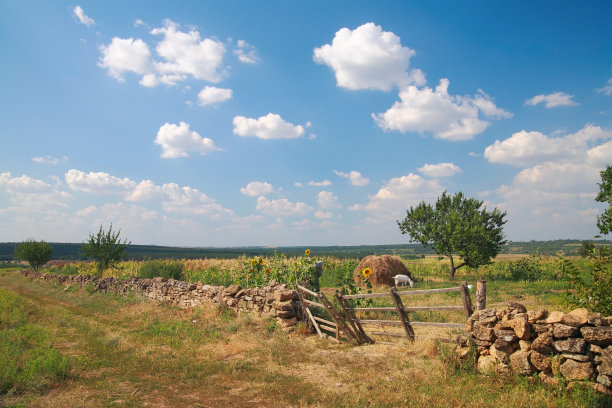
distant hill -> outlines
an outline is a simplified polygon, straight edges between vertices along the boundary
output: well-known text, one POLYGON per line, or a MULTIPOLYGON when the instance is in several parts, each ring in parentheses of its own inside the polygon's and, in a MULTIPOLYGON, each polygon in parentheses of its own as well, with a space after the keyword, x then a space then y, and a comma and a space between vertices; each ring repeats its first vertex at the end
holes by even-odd
MULTIPOLYGON (((406 258, 417 257, 434 253, 430 248, 424 248, 419 244, 400 244, 398 245, 327 246, 293 247, 230 247, 222 248, 204 247, 198 248, 143 245, 131 245, 127 251, 129 259, 190 258, 235 258, 242 255, 249 256, 268 256, 273 255, 275 251, 291 256, 302 255, 306 249, 311 249, 314 256, 331 256, 341 258, 351 257, 358 258, 373 254, 378 255, 388 254, 400 256, 406 258)), ((506 254, 529 254, 538 251, 544 255, 553 255, 562 254, 568 256, 577 255, 582 241, 578 240, 554 240, 550 241, 509 242, 505 245, 501 253, 506 254)), ((53 249, 53 259, 71 260, 82 259, 79 252, 81 243, 50 243, 53 249)), ((10 242, 8 243, 0 243, 0 261, 6 261, 13 260, 14 248, 18 243, 10 242)), ((598 244, 612 245, 612 240, 597 240, 598 244)))

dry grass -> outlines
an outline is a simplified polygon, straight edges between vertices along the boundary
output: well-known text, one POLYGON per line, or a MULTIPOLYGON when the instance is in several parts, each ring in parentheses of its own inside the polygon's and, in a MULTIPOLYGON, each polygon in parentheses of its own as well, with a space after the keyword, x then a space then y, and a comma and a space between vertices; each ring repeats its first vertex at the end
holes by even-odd
POLYGON ((552 389, 516 377, 492 378, 470 374, 455 375, 445 370, 438 355, 437 339, 451 336, 448 331, 436 328, 415 327, 417 342, 379 340, 376 344, 357 347, 320 340, 316 337, 271 330, 270 319, 244 314, 236 315, 211 304, 188 312, 160 306, 135 298, 123 298, 110 294, 90 294, 80 290, 64 290, 49 283, 28 280, 12 272, 0 277, 0 287, 18 294, 32 311, 31 318, 49 329, 54 335, 54 346, 71 358, 74 367, 71 379, 44 394, 30 394, 0 398, 0 406, 18 404, 34 407, 131 407, 419 407, 423 406, 504 407, 588 407, 597 402, 591 394, 552 389))

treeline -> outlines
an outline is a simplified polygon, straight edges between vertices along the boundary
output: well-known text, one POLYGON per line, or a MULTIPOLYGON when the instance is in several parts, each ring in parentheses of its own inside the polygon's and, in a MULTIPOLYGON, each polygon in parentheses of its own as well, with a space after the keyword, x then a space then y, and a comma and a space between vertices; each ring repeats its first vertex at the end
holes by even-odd
MULTIPOLYGON (((236 258, 243 255, 248 257, 261 256, 272 256, 274 252, 283 253, 288 256, 301 256, 306 249, 311 249, 314 256, 327 256, 339 258, 362 258, 368 255, 395 255, 408 259, 435 253, 431 249, 423 247, 419 244, 400 244, 394 245, 329 246, 293 247, 234 247, 218 248, 204 247, 198 248, 143 245, 131 245, 127 250, 127 258, 135 260, 150 259, 176 259, 183 258, 187 259, 216 258, 221 259, 236 258)), ((500 253, 505 254, 530 254, 538 252, 543 255, 555 255, 576 256, 582 244, 581 240, 554 240, 546 241, 512 242, 505 244, 500 253)), ((73 243, 50 243, 53 249, 53 259, 62 260, 73 260, 84 259, 80 252, 81 244, 73 243)), ((0 261, 14 261, 14 249, 18 242, 0 243, 0 261)), ((611 246, 612 241, 599 239, 596 243, 611 246)))

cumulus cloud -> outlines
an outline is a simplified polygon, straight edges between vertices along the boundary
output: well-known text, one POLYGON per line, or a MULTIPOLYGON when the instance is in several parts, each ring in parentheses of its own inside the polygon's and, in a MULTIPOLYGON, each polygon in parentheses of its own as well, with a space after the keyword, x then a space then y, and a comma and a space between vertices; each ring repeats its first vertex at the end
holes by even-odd
POLYGON ((143 21, 144 20, 139 19, 136 19, 133 24, 134 27, 137 27, 142 26, 147 24, 143 21))
POLYGON ((603 93, 605 95, 612 95, 612 78, 610 78, 607 82, 607 83, 604 87, 597 89, 598 94, 599 93, 603 93))
POLYGON ((428 177, 436 178, 445 177, 450 177, 462 171, 459 167, 452 163, 440 163, 436 164, 426 164, 417 170, 428 177))
POLYGON ((331 192, 326 191, 322 191, 317 194, 317 201, 319 208, 324 209, 333 209, 340 208, 340 205, 338 203, 338 197, 331 192))
POLYGON ((142 76, 139 84, 149 87, 153 87, 161 84, 174 85, 191 77, 195 79, 216 83, 223 79, 226 74, 222 64, 223 58, 226 51, 223 43, 216 39, 206 38, 202 39, 199 32, 194 29, 187 32, 180 31, 178 24, 166 19, 163 27, 153 29, 150 33, 164 37, 155 47, 159 60, 153 59, 148 45, 141 39, 113 37, 110 44, 100 46, 101 57, 98 65, 106 69, 111 76, 119 81, 124 82, 124 72, 132 72, 142 76))
POLYGON ((274 191, 274 189, 272 185, 266 182, 253 181, 249 183, 244 187, 239 190, 243 195, 252 196, 264 196, 274 191))
POLYGON ((571 99, 575 96, 567 94, 563 92, 555 92, 547 95, 541 94, 537 95, 525 101, 526 105, 534 106, 541 103, 544 103, 546 108, 552 108, 562 106, 574 106, 579 105, 571 99))
POLYGON ((387 91, 396 85, 404 85, 412 83, 416 83, 421 85, 425 83, 424 76, 420 70, 415 70, 408 72, 410 58, 414 55, 415 51, 407 47, 402 46, 400 38, 391 32, 383 31, 381 27, 370 22, 353 30, 343 28, 336 32, 332 44, 326 44, 314 50, 314 61, 319 64, 324 64, 328 66, 334 71, 337 82, 337 86, 352 90, 367 89, 373 89, 387 91))
POLYGON ((64 208, 68 207, 67 201, 73 197, 68 193, 60 190, 58 186, 54 186, 41 180, 35 179, 25 174, 14 178, 10 172, 0 173, 0 188, 6 192, 14 206, 4 209, 5 212, 26 213, 30 211, 49 213, 51 207, 60 207, 64 208))
POLYGON ((314 214, 315 218, 320 219, 330 219, 334 217, 333 213, 328 211, 316 211, 314 214))
POLYGON ((233 96, 233 91, 230 89, 226 89, 209 86, 205 86, 198 94, 198 102, 200 106, 205 106, 211 104, 223 102, 232 98, 233 96))
POLYGON ((81 7, 77 5, 73 10, 74 15, 77 17, 80 23, 85 25, 88 27, 95 25, 95 21, 91 18, 86 15, 82 7, 81 7))
POLYGON ((428 180, 416 174, 411 173, 405 176, 390 179, 375 195, 370 195, 368 203, 363 205, 357 204, 350 207, 350 210, 369 211, 375 214, 379 217, 388 218, 396 218, 402 214, 411 205, 417 205, 422 201, 433 201, 444 189, 442 185, 436 180, 428 180))
POLYGON ((72 169, 65 173, 66 184, 73 190, 102 195, 107 194, 123 194, 131 191, 136 187, 136 183, 128 178, 119 178, 104 172, 92 172, 86 173, 77 169, 72 169))
POLYGON ((37 163, 55 165, 68 160, 69 159, 65 156, 64 155, 62 159, 49 155, 47 155, 43 157, 33 157, 32 160, 33 161, 37 163))
POLYGON ((256 209, 267 215, 279 217, 294 216, 304 215, 313 209, 305 203, 301 202, 292 202, 284 198, 276 200, 270 200, 263 196, 259 196, 257 200, 256 209))
POLYGON ((356 171, 350 171, 349 173, 345 173, 334 169, 334 173, 339 176, 350 180, 351 185, 356 186, 364 186, 368 184, 370 180, 362 175, 360 172, 356 171))
POLYGON ((161 146, 162 150, 160 157, 165 158, 171 158, 188 157, 190 152, 196 152, 205 155, 218 149, 211 138, 202 138, 196 131, 191 131, 188 124, 181 121, 179 125, 167 123, 161 126, 154 143, 161 146))
POLYGON ((233 133, 237 135, 245 137, 249 136, 267 140, 274 139, 287 139, 298 138, 303 135, 305 130, 303 126, 299 125, 294 125, 283 120, 279 114, 268 113, 266 116, 262 116, 256 119, 239 116, 234 117, 233 122, 233 133))
POLYGON ((604 146, 592 146, 598 141, 612 139, 612 131, 606 131, 597 126, 588 124, 578 132, 560 137, 550 137, 536 131, 527 132, 523 130, 514 134, 509 138, 502 141, 496 140, 494 144, 487 147, 483 153, 488 162, 514 165, 524 167, 548 161, 563 160, 583 160, 589 149, 593 148, 591 155, 594 161, 598 158, 603 159, 602 155, 606 154, 608 148, 604 146))
POLYGON ((324 180, 319 182, 312 180, 313 181, 309 181, 308 184, 310 186, 320 187, 324 187, 332 185, 332 182, 329 180, 324 180))
POLYGON ((162 207, 166 212, 173 213, 177 213, 193 215, 201 215, 206 216, 212 219, 219 219, 233 217, 234 213, 230 210, 223 207, 214 200, 198 190, 188 186, 180 186, 174 183, 169 183, 162 186, 163 191, 168 198, 162 202, 162 207))
POLYGON ((397 130, 403 133, 412 132, 423 134, 431 133, 436 138, 457 141, 472 139, 474 135, 481 133, 487 128, 490 122, 483 120, 481 116, 493 118, 508 118, 512 116, 509 112, 497 107, 488 95, 481 91, 475 96, 466 96, 452 95, 448 93, 449 80, 444 78, 434 90, 428 87, 420 89, 413 85, 403 88, 399 94, 400 100, 384 113, 372 114, 377 125, 385 131, 397 130))
POLYGON ((255 47, 249 44, 243 40, 237 40, 237 48, 233 52, 238 58, 241 62, 249 64, 255 64, 259 62, 259 58, 255 47))

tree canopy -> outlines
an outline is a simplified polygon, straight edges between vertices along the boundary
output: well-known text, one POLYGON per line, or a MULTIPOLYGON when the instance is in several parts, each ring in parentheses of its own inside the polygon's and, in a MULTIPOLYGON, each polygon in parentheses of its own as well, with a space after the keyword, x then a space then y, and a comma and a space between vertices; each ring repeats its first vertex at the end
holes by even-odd
POLYGON ((448 256, 450 260, 450 277, 454 278, 456 270, 464 266, 476 267, 490 263, 492 258, 498 254, 505 243, 503 229, 506 213, 496 208, 490 212, 483 206, 483 202, 473 198, 466 197, 463 193, 459 192, 451 196, 445 190, 433 206, 422 201, 417 207, 410 207, 404 220, 398 222, 399 229, 404 234, 409 234, 412 242, 420 242, 423 246, 432 248, 436 253, 448 256), (461 259, 461 264, 455 265, 453 255, 458 255, 461 259))
POLYGON ((52 256, 52 247, 44 241, 37 241, 33 239, 29 239, 19 244, 15 249, 14 254, 16 258, 27 261, 30 265, 32 269, 36 271, 50 260, 52 256))
POLYGON ((81 250, 86 257, 93 259, 96 263, 97 269, 97 273, 101 275, 104 270, 115 265, 114 264, 120 261, 125 257, 127 248, 131 243, 126 240, 122 243, 119 237, 121 230, 114 233, 112 232, 112 223, 106 233, 101 225, 97 234, 90 234, 88 244, 83 244, 81 250))
POLYGON ((600 171, 601 183, 598 183, 599 189, 598 195, 596 197, 596 201, 609 204, 608 206, 601 215, 597 216, 597 223, 600 233, 607 234, 612 231, 612 165, 607 165, 605 170, 600 171))

